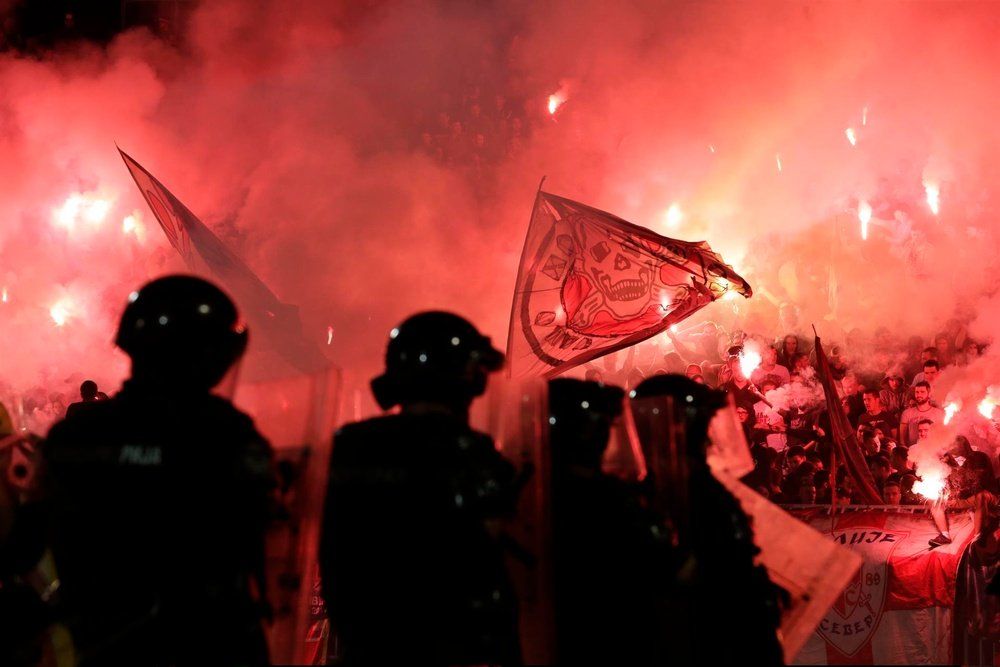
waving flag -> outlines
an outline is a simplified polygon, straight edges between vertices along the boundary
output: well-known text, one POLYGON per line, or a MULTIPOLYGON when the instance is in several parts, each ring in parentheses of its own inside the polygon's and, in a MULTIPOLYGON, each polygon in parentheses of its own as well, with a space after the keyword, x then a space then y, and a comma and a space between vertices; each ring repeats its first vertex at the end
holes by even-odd
POLYGON ((171 244, 194 272, 212 275, 230 291, 251 323, 252 331, 260 333, 266 344, 298 371, 311 374, 327 368, 331 364, 313 342, 305 337, 296 306, 283 303, 239 257, 231 250, 182 203, 153 176, 128 155, 119 149, 121 155, 138 187, 171 244))
POLYGON ((667 238, 602 211, 540 190, 537 196, 519 268, 512 309, 507 349, 510 375, 517 377, 537 375, 552 377, 575 366, 654 336, 731 290, 750 298, 752 292, 749 284, 721 260, 705 242, 687 242, 667 238))
POLYGON ((826 355, 818 335, 815 338, 815 350, 817 362, 818 375, 824 390, 830 422, 836 460, 843 461, 864 503, 871 504, 879 504, 883 502, 860 446, 856 434, 849 421, 838 394, 826 355))

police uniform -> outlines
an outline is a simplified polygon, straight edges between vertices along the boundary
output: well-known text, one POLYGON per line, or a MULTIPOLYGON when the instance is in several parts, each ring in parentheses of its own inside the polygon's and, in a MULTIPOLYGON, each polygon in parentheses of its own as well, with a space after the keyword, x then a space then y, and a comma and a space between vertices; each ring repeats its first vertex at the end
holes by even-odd
POLYGON ((59 599, 63 620, 71 631, 81 664, 176 665, 261 665, 268 661, 261 623, 264 570, 264 539, 274 485, 271 448, 246 415, 208 390, 243 352, 246 339, 232 302, 220 290, 200 279, 178 276, 156 280, 134 295, 124 314, 117 342, 133 359, 133 376, 111 400, 96 402, 54 426, 42 448, 44 483, 51 532, 50 545, 60 580, 59 599))
POLYGON ((267 661, 251 581, 262 569, 264 532, 272 487, 270 447, 246 416, 223 399, 212 396, 159 396, 127 382, 120 394, 54 426, 43 448, 53 532, 52 549, 60 579, 60 596, 80 653, 100 664, 119 659, 135 664, 190 663, 212 658, 219 664, 260 664, 267 661), (237 660, 223 659, 235 653, 237 660))
POLYGON ((462 410, 485 388, 485 373, 497 369, 503 359, 469 323, 445 312, 416 315, 395 331, 387 356, 387 373, 372 384, 381 406, 404 405, 404 412, 345 426, 335 435, 320 558, 324 594, 339 641, 340 655, 345 664, 513 664, 519 662, 516 606, 494 520, 512 512, 516 493, 515 470, 496 450, 490 437, 471 429, 462 410), (442 409, 406 410, 406 403, 426 396, 442 409), (478 368, 478 378, 467 382, 460 371, 468 360, 478 368), (442 407, 453 400, 455 411, 442 407))

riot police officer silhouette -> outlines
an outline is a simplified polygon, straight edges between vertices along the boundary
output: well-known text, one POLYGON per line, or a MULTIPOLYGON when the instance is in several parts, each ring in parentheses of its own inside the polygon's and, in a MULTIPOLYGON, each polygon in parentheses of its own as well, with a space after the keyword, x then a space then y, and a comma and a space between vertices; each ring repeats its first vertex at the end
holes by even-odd
POLYGON ((383 410, 399 406, 400 412, 344 426, 335 435, 320 557, 324 596, 339 640, 340 657, 344 664, 512 664, 520 661, 515 603, 494 521, 512 511, 515 498, 514 468, 498 454, 490 437, 471 429, 467 420, 471 401, 485 391, 488 374, 501 368, 504 356, 466 320, 446 312, 425 312, 410 317, 389 335, 385 372, 370 383, 375 397, 383 410))
POLYGON ((229 296, 208 282, 191 276, 168 276, 151 282, 129 297, 115 342, 132 360, 131 376, 111 400, 101 401, 53 426, 43 450, 52 534, 51 547, 61 583, 59 598, 82 665, 260 665, 269 662, 262 627, 264 536, 273 487, 272 450, 247 416, 210 391, 243 354, 249 337, 229 296))
POLYGON ((734 664, 747 661, 763 665, 782 665, 782 649, 776 634, 780 619, 783 590, 772 583, 763 566, 755 565, 756 548, 749 519, 731 493, 713 476, 706 459, 709 423, 716 412, 727 404, 727 395, 680 375, 657 375, 641 383, 633 393, 632 410, 650 468, 653 488, 671 518, 676 554, 673 588, 665 608, 664 631, 667 635, 668 662, 679 664, 734 664), (657 419, 670 423, 666 429, 651 428, 657 419), (657 458, 670 464, 655 465, 657 458))
POLYGON ((602 458, 608 445, 612 422, 621 414, 624 392, 617 387, 572 379, 550 380, 548 399, 552 469, 554 582, 557 661, 563 664, 659 664, 664 662, 661 638, 667 630, 659 624, 659 607, 669 582, 671 547, 663 520, 640 503, 639 488, 602 472, 602 458))

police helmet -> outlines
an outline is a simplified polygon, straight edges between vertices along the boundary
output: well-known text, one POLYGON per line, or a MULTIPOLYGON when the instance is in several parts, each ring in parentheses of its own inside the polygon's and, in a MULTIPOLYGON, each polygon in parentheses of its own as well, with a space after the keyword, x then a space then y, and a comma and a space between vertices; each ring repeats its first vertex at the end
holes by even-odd
POLYGON ((373 393, 381 408, 387 409, 407 401, 419 399, 470 399, 482 394, 485 389, 487 375, 503 367, 504 355, 492 346, 490 339, 479 332, 470 322, 455 314, 439 311, 429 311, 413 315, 391 331, 385 358, 386 371, 371 381, 373 393))
POLYGON ((134 368, 154 368, 161 373, 195 373, 220 377, 244 353, 249 335, 235 305, 228 295, 208 281, 189 275, 172 275, 153 280, 131 295, 121 318, 115 344, 133 360, 134 368))

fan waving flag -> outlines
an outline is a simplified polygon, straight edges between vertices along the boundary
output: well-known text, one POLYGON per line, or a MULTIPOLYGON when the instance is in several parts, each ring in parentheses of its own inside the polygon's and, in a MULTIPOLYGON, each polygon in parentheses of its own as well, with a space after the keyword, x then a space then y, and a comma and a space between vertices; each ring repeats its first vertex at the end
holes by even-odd
POLYGON ((289 364, 300 372, 315 373, 329 367, 330 363, 313 342, 305 337, 296 306, 283 303, 251 269, 182 203, 153 176, 128 155, 119 149, 121 155, 138 187, 168 239, 192 270, 198 273, 214 275, 232 294, 247 316, 254 330, 260 332, 265 342, 289 364))
POLYGON ((537 376, 552 377, 582 363, 645 340, 679 322, 731 290, 750 298, 751 286, 703 242, 687 242, 667 238, 602 211, 540 190, 536 199, 520 263, 513 302, 507 348, 510 374, 515 377, 537 376))

